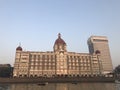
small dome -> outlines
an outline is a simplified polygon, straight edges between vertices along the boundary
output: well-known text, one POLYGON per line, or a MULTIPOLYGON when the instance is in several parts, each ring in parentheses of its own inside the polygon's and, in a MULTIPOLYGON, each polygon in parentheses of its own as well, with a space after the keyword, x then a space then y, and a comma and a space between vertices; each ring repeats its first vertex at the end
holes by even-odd
POLYGON ((18 51, 22 51, 22 47, 20 46, 19 46, 15 49, 18 51))
POLYGON ((58 38, 55 42, 55 44, 61 44, 66 45, 65 41, 61 38, 61 34, 59 32, 58 37, 58 38))
POLYGON ((95 54, 100 54, 101 53, 98 49, 97 51, 96 49, 95 54))

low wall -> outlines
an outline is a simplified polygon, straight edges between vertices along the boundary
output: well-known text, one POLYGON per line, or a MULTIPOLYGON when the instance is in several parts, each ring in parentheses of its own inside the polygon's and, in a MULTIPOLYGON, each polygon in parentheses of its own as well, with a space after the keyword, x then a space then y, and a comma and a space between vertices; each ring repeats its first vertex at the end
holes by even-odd
POLYGON ((65 83, 80 82, 115 82, 115 78, 111 77, 80 77, 70 78, 66 77, 68 78, 64 77, 60 78, 62 77, 58 78, 0 78, 0 83, 41 83, 45 82, 52 83, 65 83))

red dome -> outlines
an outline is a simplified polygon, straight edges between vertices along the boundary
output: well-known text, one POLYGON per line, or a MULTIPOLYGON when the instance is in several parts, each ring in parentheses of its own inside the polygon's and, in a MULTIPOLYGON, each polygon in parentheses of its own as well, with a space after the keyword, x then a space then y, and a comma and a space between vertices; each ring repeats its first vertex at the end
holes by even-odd
POLYGON ((101 51, 97 50, 96 49, 95 54, 100 54, 100 52, 101 51))
POLYGON ((58 38, 55 42, 55 44, 66 44, 64 40, 62 39, 61 38, 61 34, 59 32, 58 37, 58 38))
POLYGON ((15 49, 18 51, 22 51, 22 47, 19 46, 15 49))

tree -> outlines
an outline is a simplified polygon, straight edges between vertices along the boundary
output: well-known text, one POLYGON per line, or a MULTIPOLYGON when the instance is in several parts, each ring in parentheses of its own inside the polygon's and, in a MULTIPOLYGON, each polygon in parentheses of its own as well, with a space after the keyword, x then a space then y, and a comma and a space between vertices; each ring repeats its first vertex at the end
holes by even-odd
POLYGON ((116 74, 120 74, 120 65, 118 65, 114 70, 115 75, 116 74))
POLYGON ((0 68, 0 77, 11 77, 13 69, 11 66, 7 65, 1 65, 0 68))

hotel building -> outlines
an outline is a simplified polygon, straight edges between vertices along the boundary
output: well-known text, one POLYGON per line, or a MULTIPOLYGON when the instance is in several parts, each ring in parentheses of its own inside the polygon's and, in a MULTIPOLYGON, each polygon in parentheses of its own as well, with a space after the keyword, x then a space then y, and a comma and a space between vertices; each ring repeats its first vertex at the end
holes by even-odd
MULTIPOLYGON (((58 37, 55 42, 53 47, 53 51, 44 52, 28 51, 23 51, 22 47, 20 46, 19 45, 16 49, 15 61, 14 66, 13 77, 46 77, 63 76, 65 75, 70 76, 75 76, 80 75, 78 76, 85 75, 97 75, 104 74, 104 71, 108 71, 111 72, 112 70, 112 68, 111 59, 105 58, 111 56, 105 56, 108 55, 109 55, 109 51, 104 53, 103 52, 101 48, 96 48, 97 46, 100 47, 105 43, 95 44, 96 45, 94 48, 92 41, 91 43, 91 39, 88 40, 88 42, 90 53, 84 53, 68 52, 67 50, 67 46, 65 41, 61 38, 61 34, 58 34, 58 37), (106 54, 106 55, 102 55, 102 54, 106 54), (107 65, 109 66, 106 66, 107 65)), ((106 47, 108 50, 107 44, 106 47)))
POLYGON ((97 50, 99 50, 101 53, 101 59, 102 65, 103 73, 108 73, 112 71, 113 70, 112 66, 112 62, 111 58, 110 53, 108 42, 108 41, 107 37, 103 36, 91 36, 88 40, 88 45, 90 54, 92 54, 97 50))

